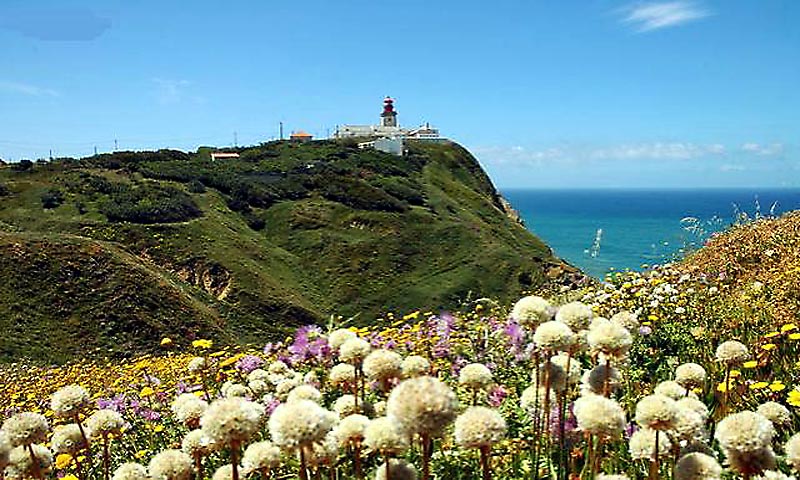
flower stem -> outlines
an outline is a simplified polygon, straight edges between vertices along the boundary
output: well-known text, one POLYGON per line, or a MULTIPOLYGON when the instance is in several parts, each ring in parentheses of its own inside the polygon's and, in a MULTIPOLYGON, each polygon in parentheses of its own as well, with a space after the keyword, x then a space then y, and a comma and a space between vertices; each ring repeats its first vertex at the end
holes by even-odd
POLYGON ((239 442, 231 442, 231 454, 232 476, 232 480, 239 480, 238 464, 239 442))
POLYGON ((35 478, 40 480, 43 478, 41 472, 39 459, 35 455, 32 447, 32 443, 27 445, 31 460, 33 469, 33 473, 35 478))
POLYGON ((109 445, 108 440, 108 436, 104 434, 103 439, 103 460, 104 480, 109 480, 110 460, 109 445))
POLYGON ((308 473, 306 467, 305 451, 305 447, 301 446, 299 450, 299 459, 300 463, 299 472, 299 480, 308 480, 308 473))
POLYGON ((659 466, 659 430, 655 430, 655 435, 654 458, 650 466, 650 471, 649 480, 658 480, 659 466))
POLYGON ((360 480, 362 479, 361 464, 361 447, 360 442, 357 442, 354 447, 354 465, 355 475, 356 479, 360 480))
POLYGON ((482 475, 483 480, 491 480, 490 457, 490 446, 481 446, 480 449, 480 460, 483 476, 482 475))
POLYGON ((423 434, 421 439, 422 443, 423 465, 423 471, 422 480, 430 480, 430 462, 431 450, 430 439, 427 434, 423 434))

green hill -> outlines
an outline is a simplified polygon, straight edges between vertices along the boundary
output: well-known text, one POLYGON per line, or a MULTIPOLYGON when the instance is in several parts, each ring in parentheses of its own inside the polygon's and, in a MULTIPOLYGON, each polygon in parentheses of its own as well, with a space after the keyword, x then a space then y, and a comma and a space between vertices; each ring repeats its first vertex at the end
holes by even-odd
POLYGON ((63 360, 93 349, 109 356, 152 350, 165 335, 182 344, 196 337, 212 337, 222 342, 265 342, 300 324, 325 321, 330 315, 358 316, 357 322, 370 323, 387 311, 452 308, 471 296, 490 296, 504 300, 516 299, 522 291, 572 283, 581 274, 553 256, 549 248, 506 214, 499 195, 475 159, 458 144, 411 143, 408 156, 398 157, 340 142, 323 141, 306 144, 275 142, 238 150, 239 159, 212 161, 208 147, 191 154, 176 151, 122 152, 83 158, 0 166, 0 325, 7 334, 0 336, 0 361, 32 356, 44 360, 63 360))

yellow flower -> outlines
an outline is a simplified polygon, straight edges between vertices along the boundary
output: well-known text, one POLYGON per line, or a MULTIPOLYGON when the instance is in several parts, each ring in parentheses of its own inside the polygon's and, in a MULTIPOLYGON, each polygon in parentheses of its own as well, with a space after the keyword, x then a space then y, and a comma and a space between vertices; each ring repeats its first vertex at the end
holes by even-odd
POLYGON ((243 355, 244 354, 238 354, 225 360, 221 362, 220 363, 220 368, 223 368, 231 365, 237 362, 243 355))
POLYGON ((61 480, 78 480, 78 476, 77 478, 74 474, 68 474, 61 478, 61 480))
POLYGON ((787 387, 780 381, 774 381, 771 385, 770 383, 769 389, 774 392, 783 391, 787 387))
POLYGON ((798 328, 796 324, 792 323, 788 324, 786 324, 781 327, 781 332, 785 333, 786 332, 797 329, 798 328))
POLYGON ((774 349, 777 348, 777 345, 772 343, 768 343, 770 344, 766 344, 761 347, 763 349, 769 351, 774 349))
POLYGON ((65 453, 61 453, 56 458, 56 469, 64 469, 68 467, 71 463, 73 459, 72 455, 65 453))
POLYGON ((192 342, 192 346, 195 348, 206 349, 210 349, 214 343, 210 340, 206 339, 200 339, 192 342))
POLYGON ((144 458, 148 453, 146 450, 139 450, 134 454, 135 458, 140 459, 144 458))
POLYGON ((750 361, 744 362, 743 365, 744 368, 749 369, 755 368, 758 366, 758 362, 754 360, 752 360, 750 361))
POLYGON ((165 337, 161 340, 160 345, 163 347, 168 347, 173 345, 173 343, 172 339, 168 337, 165 337))
POLYGON ((647 318, 651 321, 656 321, 660 318, 658 316, 654 314, 649 314, 647 318))
POLYGON ((729 374, 731 378, 735 378, 740 376, 741 374, 742 373, 738 370, 731 370, 729 374))
POLYGON ((790 391, 788 395, 787 402, 790 406, 800 407, 800 391, 796 388, 791 391, 790 391))
POLYGON ((768 382, 761 381, 752 384, 748 387, 752 390, 756 390, 765 388, 769 386, 768 382))
POLYGON ((764 338, 772 338, 780 335, 780 332, 776 331, 772 331, 774 332, 770 332, 764 335, 764 338))
POLYGON ((724 381, 719 383, 716 389, 719 392, 724 393, 727 391, 727 387, 724 381))
POLYGON ((151 387, 147 386, 140 391, 140 397, 145 397, 153 395, 155 393, 153 389, 151 387))
POLYGON ((164 426, 159 424, 160 425, 156 425, 153 429, 154 432, 159 433, 157 432, 161 432, 164 430, 164 426))
POLYGON ((796 340, 800 339, 800 333, 793 333, 789 335, 789 339, 794 340, 796 340))

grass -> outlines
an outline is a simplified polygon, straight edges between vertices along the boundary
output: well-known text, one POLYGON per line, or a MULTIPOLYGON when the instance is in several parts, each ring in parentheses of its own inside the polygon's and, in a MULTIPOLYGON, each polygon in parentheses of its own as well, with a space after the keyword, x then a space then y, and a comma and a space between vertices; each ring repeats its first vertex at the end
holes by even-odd
POLYGON ((457 144, 411 144, 411 154, 404 157, 357 149, 345 143, 325 141, 304 144, 275 142, 238 150, 242 158, 211 163, 207 148, 193 154, 172 151, 119 153, 35 164, 24 172, 8 166, 0 169, 0 182, 8 193, 0 198, 0 247, 10 252, 21 242, 30 254, 1 260, 8 279, 0 292, 0 327, 16 325, 0 345, 0 359, 8 361, 25 357, 60 362, 81 350, 80 328, 66 336, 59 326, 78 321, 92 347, 118 355, 147 352, 146 342, 135 341, 170 336, 187 344, 189 329, 224 342, 257 342, 282 337, 300 324, 325 322, 331 315, 356 316, 359 324, 373 323, 385 309, 407 310, 424 304, 432 309, 456 307, 471 297, 488 295, 507 301, 526 290, 569 280, 548 277, 543 273, 555 264, 568 273, 576 273, 553 256, 548 247, 502 212, 497 192, 475 159, 457 144), (73 262, 81 282, 95 290, 71 287, 68 308, 53 300, 73 262), (94 269, 85 245, 100 245, 104 270, 94 269), (61 194, 61 205, 44 209, 41 196, 56 188, 61 194), (134 293, 141 292, 143 300, 135 306, 134 293))

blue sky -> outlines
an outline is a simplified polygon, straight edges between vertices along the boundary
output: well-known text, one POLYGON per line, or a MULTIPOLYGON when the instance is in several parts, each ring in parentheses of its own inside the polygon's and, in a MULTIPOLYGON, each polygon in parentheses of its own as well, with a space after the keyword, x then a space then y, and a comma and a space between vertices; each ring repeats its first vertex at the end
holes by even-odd
POLYGON ((228 145, 257 143, 277 136, 278 122, 322 136, 337 124, 377 122, 383 96, 395 96, 401 124, 414 125, 428 121, 475 153, 500 188, 800 186, 800 1, 684 0, 638 2, 616 1, 406 1, 402 2, 309 0, 304 2, 243 1, 182 3, 161 1, 2 1, 0 14, 0 158, 15 160, 59 155, 82 156, 113 149, 116 138, 121 149, 179 148, 193 150, 199 145, 228 145))

